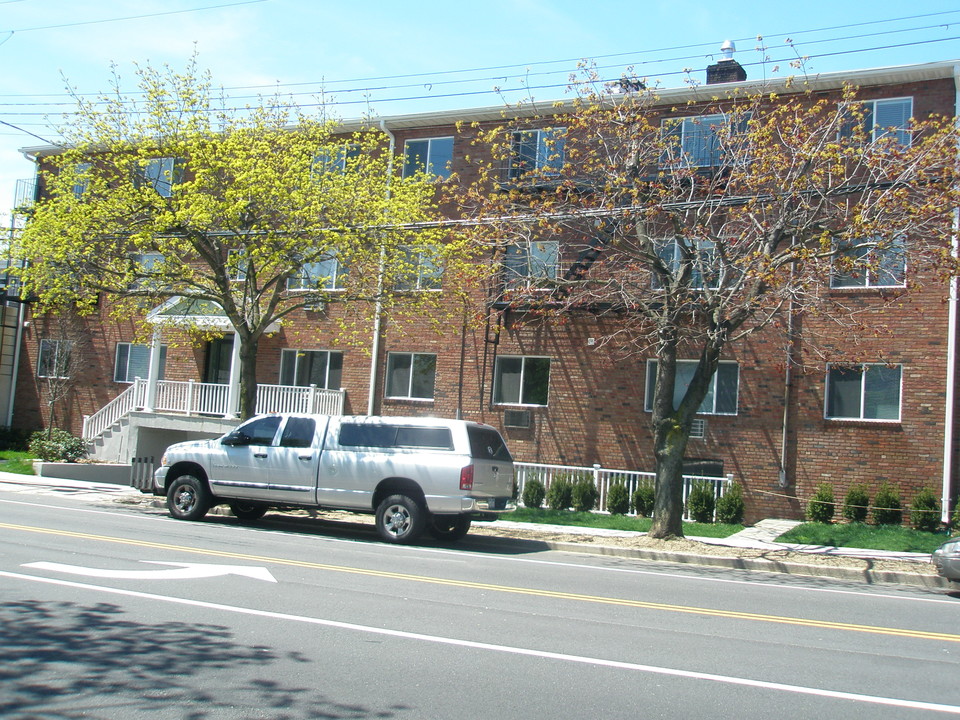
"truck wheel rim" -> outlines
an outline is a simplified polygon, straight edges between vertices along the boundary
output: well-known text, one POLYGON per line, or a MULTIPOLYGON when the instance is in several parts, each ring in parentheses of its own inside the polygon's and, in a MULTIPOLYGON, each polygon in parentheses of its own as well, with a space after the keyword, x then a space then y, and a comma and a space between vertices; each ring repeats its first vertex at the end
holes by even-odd
POLYGON ((388 508, 385 514, 385 525, 388 531, 395 536, 401 536, 407 531, 410 521, 410 516, 407 510, 401 506, 397 505, 393 505, 388 508))

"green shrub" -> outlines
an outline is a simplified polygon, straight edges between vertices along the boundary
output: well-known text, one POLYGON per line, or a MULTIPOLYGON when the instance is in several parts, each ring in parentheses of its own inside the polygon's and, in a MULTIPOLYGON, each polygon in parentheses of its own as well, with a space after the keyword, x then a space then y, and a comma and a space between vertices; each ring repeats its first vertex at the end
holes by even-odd
POLYGON ((0 451, 10 450, 21 451, 26 450, 30 435, 29 431, 23 429, 6 426, 0 426, 0 451))
POLYGON ((599 497, 599 492, 592 478, 590 477, 582 477, 573 483, 572 492, 572 503, 574 511, 583 512, 589 512, 595 508, 599 497))
POLYGON ((955 532, 960 526, 960 502, 958 502, 951 517, 951 527, 955 532))
POLYGON ((808 520, 812 522, 828 523, 832 522, 835 509, 834 496, 832 486, 826 483, 822 483, 818 487, 808 504, 806 515, 808 520))
POLYGON ((546 489, 543 483, 537 479, 530 479, 525 482, 522 495, 522 501, 524 506, 528 508, 541 508, 546 495, 546 489))
POLYGON ((606 508, 609 513, 616 515, 626 515, 629 510, 630 500, 628 488, 622 481, 617 481, 610 486, 607 495, 607 499, 606 508))
POLYGON ((842 515, 851 522, 865 522, 868 514, 870 501, 868 493, 866 489, 863 485, 853 485, 849 489, 845 497, 842 515))
POLYGON ((884 482, 879 489, 874 499, 873 518, 874 523, 878 525, 900 525, 902 522, 902 504, 899 492, 884 482))
POLYGON ((693 483, 687 499, 687 510, 689 515, 695 522, 704 523, 713 523, 716 500, 714 486, 712 482, 705 480, 698 480, 693 483))
POLYGON ((716 500, 716 518, 718 523, 727 524, 741 524, 743 520, 745 511, 745 504, 742 486, 736 482, 732 482, 723 495, 716 500))
POLYGON ((28 445, 28 452, 34 457, 44 461, 53 462, 74 462, 86 456, 87 452, 86 445, 84 441, 65 430, 54 428, 50 430, 42 430, 34 432, 30 437, 28 445))
POLYGON ((924 487, 915 495, 910 508, 910 523, 916 529, 931 532, 937 532, 940 528, 940 501, 930 488, 924 487))
POLYGON ((572 503, 573 485, 566 477, 558 477, 553 479, 547 492, 547 504, 553 510, 565 510, 569 508, 572 503))
POLYGON ((653 512, 655 497, 655 488, 653 482, 646 480, 641 480, 637 490, 634 492, 632 500, 633 507, 638 516, 645 517, 651 517, 653 512))

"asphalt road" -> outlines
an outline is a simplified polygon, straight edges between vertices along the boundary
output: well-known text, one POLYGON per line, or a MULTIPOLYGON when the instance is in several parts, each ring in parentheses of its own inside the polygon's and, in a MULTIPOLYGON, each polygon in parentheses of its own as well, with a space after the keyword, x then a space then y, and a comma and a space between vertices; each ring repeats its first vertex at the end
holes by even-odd
POLYGON ((369 528, 276 518, 248 527, 229 517, 185 524, 143 507, 123 507, 57 492, 0 492, 0 718, 650 718, 905 718, 959 715, 960 598, 914 587, 867 587, 825 580, 542 551, 535 545, 471 538, 458 546, 395 547, 379 543, 369 528))

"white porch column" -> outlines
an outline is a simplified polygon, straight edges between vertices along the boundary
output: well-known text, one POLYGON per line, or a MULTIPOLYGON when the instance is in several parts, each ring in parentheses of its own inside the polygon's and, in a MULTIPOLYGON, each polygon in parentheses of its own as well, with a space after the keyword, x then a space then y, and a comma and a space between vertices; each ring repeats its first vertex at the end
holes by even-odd
POLYGON ((157 386, 159 378, 162 341, 162 331, 160 327, 155 327, 150 344, 150 351, 148 367, 148 372, 146 396, 144 408, 146 412, 155 412, 157 392, 157 386))
POLYGON ((231 361, 228 390, 227 407, 227 413, 226 417, 237 417, 239 413, 240 383, 240 343, 238 335, 234 332, 231 356, 231 361))

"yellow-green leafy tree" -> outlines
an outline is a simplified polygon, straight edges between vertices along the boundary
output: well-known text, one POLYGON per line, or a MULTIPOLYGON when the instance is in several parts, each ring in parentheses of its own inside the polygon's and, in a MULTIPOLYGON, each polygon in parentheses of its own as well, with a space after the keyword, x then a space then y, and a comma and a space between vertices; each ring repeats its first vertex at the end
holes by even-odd
POLYGON ((887 127, 853 88, 817 94, 787 79, 760 91, 690 88, 690 104, 666 108, 655 92, 633 82, 627 95, 608 93, 587 81, 572 102, 551 112, 492 128, 477 128, 479 181, 461 189, 458 201, 475 222, 474 241, 498 259, 513 246, 560 239, 562 264, 556 278, 539 278, 535 293, 508 283, 497 300, 540 317, 567 319, 580 311, 611 318, 612 331, 597 340, 641 358, 656 357, 656 384, 649 406, 656 466, 656 496, 651 534, 655 537, 683 536, 682 468, 693 419, 706 401, 721 402, 711 391, 724 350, 750 333, 775 328, 799 330, 788 315, 834 320, 850 332, 869 331, 870 315, 856 313, 828 290, 831 276, 856 284, 868 274, 891 274, 889 297, 910 292, 922 277, 942 279, 954 271, 950 255, 951 215, 957 205, 957 132, 951 117, 902 118, 887 127), (677 360, 696 357, 694 368, 677 360))
POLYGON ((342 303, 343 333, 356 332, 374 312, 410 312, 440 318, 424 306, 440 302, 438 293, 412 292, 426 279, 437 288, 442 271, 468 272, 461 243, 437 230, 410 229, 434 218, 436 186, 425 173, 402 178, 388 135, 372 126, 349 134, 319 111, 309 114, 282 97, 261 98, 254 106, 241 107, 216 92, 208 73, 198 72, 195 58, 184 71, 137 67, 138 93, 123 93, 115 70, 112 91, 92 100, 77 97, 77 110, 64 121, 62 147, 44 158, 41 173, 44 191, 16 244, 15 252, 30 262, 23 274, 24 290, 37 299, 41 311, 71 304, 83 312, 92 310, 101 294, 108 297, 114 314, 141 318, 146 308, 168 301, 224 315, 239 342, 241 418, 255 413, 258 344, 265 333, 298 309, 328 302, 342 303))

